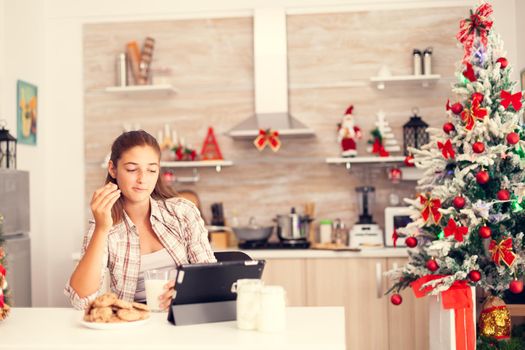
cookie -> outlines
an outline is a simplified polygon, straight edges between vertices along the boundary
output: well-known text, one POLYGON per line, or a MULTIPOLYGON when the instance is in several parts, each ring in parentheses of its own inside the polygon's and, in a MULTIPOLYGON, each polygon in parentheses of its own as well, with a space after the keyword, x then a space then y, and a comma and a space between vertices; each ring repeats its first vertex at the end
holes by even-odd
POLYGON ((107 307, 112 305, 117 299, 117 295, 113 293, 106 293, 96 298, 92 305, 95 307, 107 307))
POLYGON ((147 305, 145 304, 140 303, 136 302, 133 302, 132 305, 135 309, 143 311, 149 311, 149 309, 147 305))
POLYGON ((113 314, 111 307, 103 307, 99 308, 94 308, 91 312, 91 318, 92 322, 108 322, 113 314))
POLYGON ((109 320, 108 323, 118 323, 122 322, 122 321, 119 317, 114 314, 113 314, 109 320))
POLYGON ((138 310, 132 309, 122 309, 118 311, 117 312, 117 316, 121 319, 125 321, 136 321, 141 319, 141 314, 138 310))
POLYGON ((113 306, 122 309, 132 309, 132 303, 120 299, 116 299, 112 305, 113 306))
POLYGON ((83 318, 83 320, 87 322, 91 322, 92 320, 91 315, 89 314, 85 314, 83 318))
POLYGON ((139 311, 140 315, 140 319, 143 320, 149 318, 150 314, 150 312, 148 311, 139 311))

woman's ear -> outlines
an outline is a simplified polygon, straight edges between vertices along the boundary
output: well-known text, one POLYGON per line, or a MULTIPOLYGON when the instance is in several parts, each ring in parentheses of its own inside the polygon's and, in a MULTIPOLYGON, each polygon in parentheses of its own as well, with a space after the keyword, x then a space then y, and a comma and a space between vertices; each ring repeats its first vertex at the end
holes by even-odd
POLYGON ((110 160, 108 163, 108 171, 111 177, 116 180, 117 173, 116 168, 116 167, 112 161, 110 160))

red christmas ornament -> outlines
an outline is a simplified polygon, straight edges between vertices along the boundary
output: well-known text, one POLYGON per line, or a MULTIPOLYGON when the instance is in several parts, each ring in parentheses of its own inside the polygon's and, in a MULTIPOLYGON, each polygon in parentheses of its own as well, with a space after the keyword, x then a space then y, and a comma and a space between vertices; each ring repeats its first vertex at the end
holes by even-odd
POLYGON ((510 132, 506 137, 507 142, 512 145, 513 145, 519 142, 520 138, 519 134, 518 134, 515 132, 510 132))
POLYGON ((462 209, 464 207, 466 202, 464 197, 458 196, 456 196, 453 200, 453 204, 456 209, 462 209))
POLYGON ((502 57, 499 58, 495 61, 501 64, 500 65, 501 69, 505 69, 508 65, 508 60, 506 58, 502 57))
POLYGON ((448 122, 443 125, 443 131, 447 134, 448 134, 453 131, 455 130, 455 128, 453 124, 449 122, 448 122))
POLYGON ((401 304, 403 300, 401 295, 399 294, 393 294, 390 299, 391 303, 396 306, 401 304))
POLYGON ((511 281, 509 285, 509 289, 512 293, 517 294, 521 293, 523 290, 523 282, 524 281, 515 279, 516 280, 511 281))
POLYGON ((451 109, 453 113, 459 115, 463 110, 464 109, 461 103, 457 102, 451 106, 451 109))
POLYGON ((415 161, 413 156, 411 155, 407 155, 404 160, 404 164, 408 167, 414 167, 415 165, 415 161))
POLYGON ((428 269, 433 272, 437 270, 438 270, 439 266, 435 260, 433 259, 431 259, 427 261, 426 264, 427 269, 428 269))
POLYGON ((480 228, 478 232, 479 236, 484 239, 490 238, 492 233, 490 228, 489 227, 485 225, 480 228))
POLYGON ((481 142, 475 142, 472 147, 473 151, 478 154, 484 152, 485 148, 485 145, 481 142))
POLYGON ((503 190, 498 191, 497 196, 498 200, 500 200, 505 201, 510 199, 510 192, 508 190, 502 189, 503 190))
POLYGON ((490 179, 490 177, 487 171, 483 170, 481 171, 479 171, 476 175, 476 179, 477 183, 482 185, 488 183, 490 179))
POLYGON ((484 98, 484 95, 478 92, 476 92, 472 94, 471 99, 473 101, 478 101, 480 104, 483 100, 484 98))
POLYGON ((412 236, 406 238, 405 243, 408 247, 413 248, 417 246, 418 242, 416 238, 412 236))
POLYGON ((473 282, 478 282, 481 278, 481 273, 477 270, 472 270, 468 275, 469 279, 473 282))

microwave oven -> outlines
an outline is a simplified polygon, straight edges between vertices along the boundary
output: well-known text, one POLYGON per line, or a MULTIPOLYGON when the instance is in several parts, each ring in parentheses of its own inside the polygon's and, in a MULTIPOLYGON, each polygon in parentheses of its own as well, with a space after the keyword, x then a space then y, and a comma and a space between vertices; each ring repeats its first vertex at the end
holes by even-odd
MULTIPOLYGON (((410 217, 414 210, 409 207, 385 207, 385 222, 384 241, 386 247, 394 247, 394 242, 393 235, 394 231, 404 227, 411 223, 412 221, 410 217)), ((406 239, 399 237, 396 243, 396 247, 406 247, 405 240, 406 239)))

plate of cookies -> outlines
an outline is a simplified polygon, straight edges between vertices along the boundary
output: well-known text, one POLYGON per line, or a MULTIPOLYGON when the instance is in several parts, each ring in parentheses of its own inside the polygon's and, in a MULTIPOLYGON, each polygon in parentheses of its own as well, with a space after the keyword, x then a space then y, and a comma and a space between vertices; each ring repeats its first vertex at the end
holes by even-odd
POLYGON ((86 309, 81 324, 86 327, 94 329, 122 329, 141 325, 149 321, 150 314, 147 305, 135 302, 130 302, 119 299, 115 293, 105 293, 94 300, 86 309))

